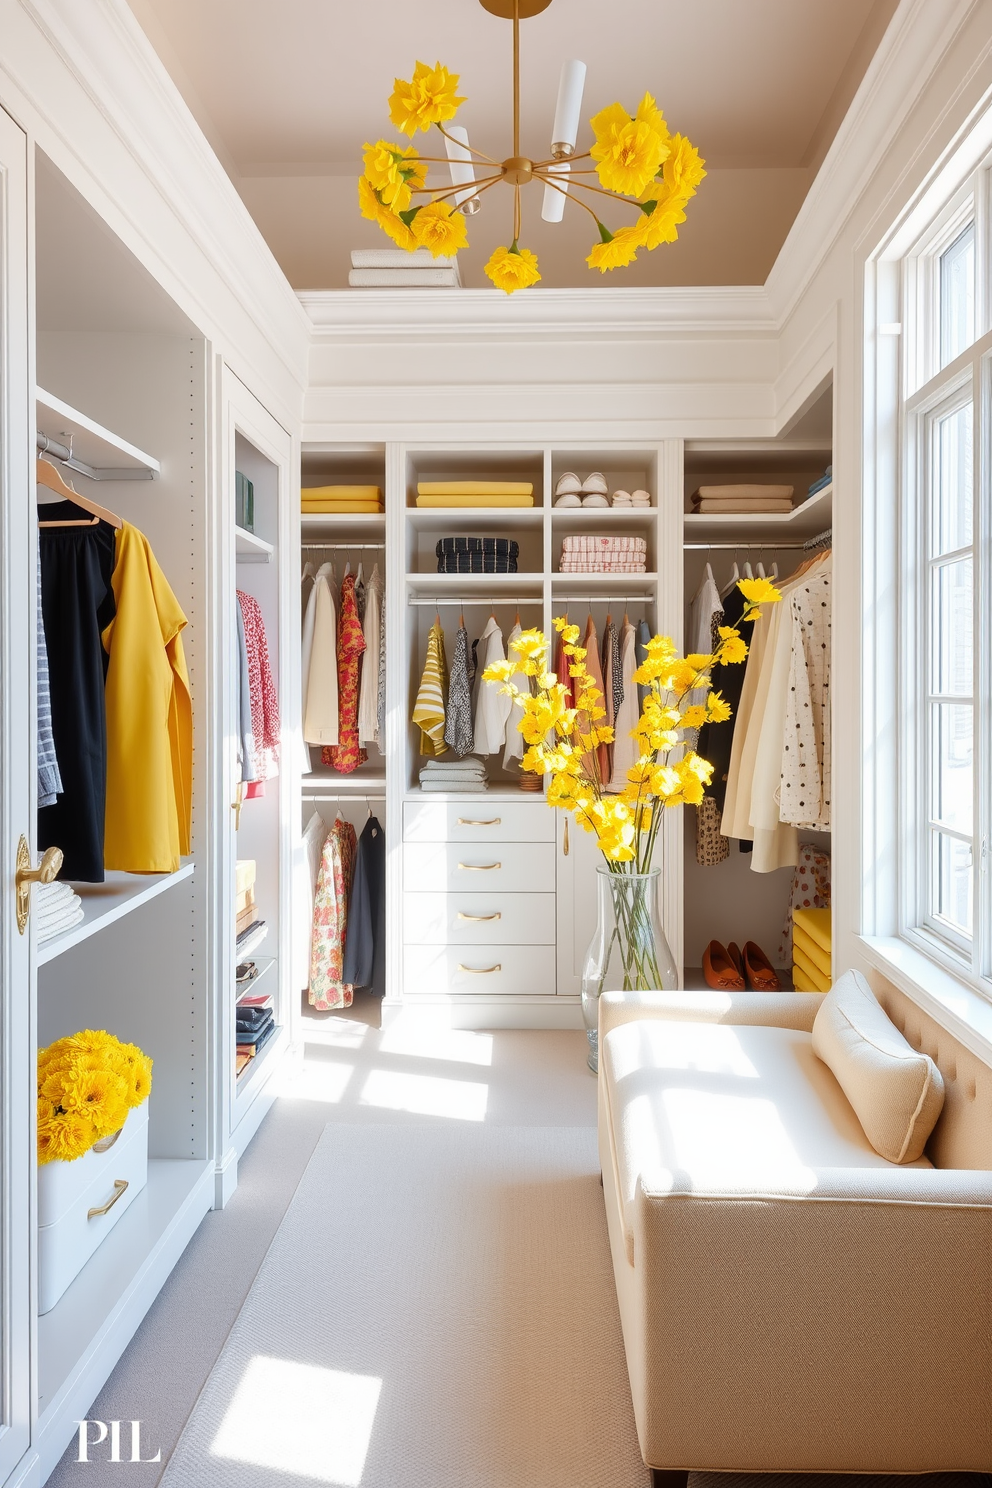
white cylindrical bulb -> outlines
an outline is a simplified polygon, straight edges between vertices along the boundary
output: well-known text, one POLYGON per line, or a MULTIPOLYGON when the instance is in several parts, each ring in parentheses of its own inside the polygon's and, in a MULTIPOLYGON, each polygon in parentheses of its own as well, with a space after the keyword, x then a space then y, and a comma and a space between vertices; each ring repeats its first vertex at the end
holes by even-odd
MULTIPOLYGON (((467 131, 463 126, 450 124, 446 131, 445 141, 451 179, 453 186, 468 185, 475 182, 475 172, 467 131)), ((454 199, 457 206, 476 194, 472 190, 458 191, 454 199)))
POLYGON ((563 192, 567 192, 570 163, 566 161, 561 161, 547 167, 547 174, 562 178, 560 190, 545 183, 542 210, 542 218, 546 221, 554 223, 562 221, 565 207, 566 197, 563 192))
POLYGON ((562 66, 552 137, 552 154, 569 155, 575 150, 587 66, 581 61, 572 59, 564 62, 562 66))

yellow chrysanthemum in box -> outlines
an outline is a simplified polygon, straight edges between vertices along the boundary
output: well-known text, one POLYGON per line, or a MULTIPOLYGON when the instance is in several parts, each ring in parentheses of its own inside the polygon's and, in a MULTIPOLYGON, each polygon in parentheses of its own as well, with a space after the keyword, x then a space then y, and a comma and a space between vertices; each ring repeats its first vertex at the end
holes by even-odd
POLYGON ((38 1051, 38 1164, 55 1160, 72 1161, 86 1153, 96 1142, 122 1128, 130 1109, 140 1106, 150 1093, 152 1062, 136 1045, 122 1042, 104 1030, 83 1030, 38 1051))

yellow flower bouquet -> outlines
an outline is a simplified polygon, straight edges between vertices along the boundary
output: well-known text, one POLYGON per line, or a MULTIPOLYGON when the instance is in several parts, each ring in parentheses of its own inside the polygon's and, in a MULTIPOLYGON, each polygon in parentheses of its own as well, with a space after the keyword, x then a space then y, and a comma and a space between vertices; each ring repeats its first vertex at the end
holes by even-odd
POLYGON ((40 1165, 56 1160, 75 1161, 101 1140, 120 1130, 130 1110, 142 1104, 150 1094, 152 1062, 135 1044, 124 1043, 106 1031, 84 1030, 53 1043, 38 1053, 37 1129, 38 1161, 40 1165))
MULTIPOLYGON (((640 750, 621 791, 608 791, 600 765, 600 747, 614 741, 601 694, 586 665, 586 649, 578 644, 579 628, 560 616, 555 619, 572 686, 549 670, 549 642, 541 630, 527 630, 509 645, 515 656, 486 668, 484 679, 501 684, 523 711, 518 726, 527 746, 521 768, 549 777, 547 804, 568 811, 583 830, 593 835, 606 863, 600 903, 599 949, 589 948, 593 966, 583 977, 583 1004, 591 1047, 590 1066, 596 1068, 595 1020, 599 996, 610 976, 618 979, 618 990, 664 988, 676 974, 657 916, 654 852, 664 810, 702 802, 713 768, 690 743, 704 724, 727 721, 732 709, 710 683, 714 666, 743 662, 748 649, 737 627, 719 627, 719 644, 712 653, 681 656, 671 638, 657 635, 646 643, 646 656, 632 677, 645 694, 633 736, 640 750), (529 679, 530 691, 516 686, 511 678, 521 672, 529 679)), ((738 584, 745 600, 742 623, 759 619, 761 604, 779 601, 780 594, 769 580, 753 579, 738 584)))

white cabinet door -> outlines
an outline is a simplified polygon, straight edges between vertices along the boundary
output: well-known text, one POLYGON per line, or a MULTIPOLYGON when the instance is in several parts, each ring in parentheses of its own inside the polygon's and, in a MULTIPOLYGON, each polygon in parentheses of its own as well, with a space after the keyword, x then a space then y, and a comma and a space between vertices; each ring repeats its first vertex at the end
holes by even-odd
POLYGON ((30 399, 28 334, 27 139, 18 126, 0 109, 0 692, 0 837, 2 848, 3 906, 0 925, 0 1262, 0 1483, 11 1478, 30 1447, 32 1423, 31 1348, 35 1306, 33 1248, 35 1093, 32 1015, 32 925, 20 935, 15 916, 15 864, 19 839, 24 836, 35 862, 35 688, 37 535, 32 470, 34 418, 30 399))
POLYGON ((581 988, 581 969, 585 954, 594 932, 597 916, 597 896, 596 869, 603 860, 594 836, 581 830, 570 815, 557 811, 556 816, 556 863, 558 962, 557 995, 579 995, 581 988))

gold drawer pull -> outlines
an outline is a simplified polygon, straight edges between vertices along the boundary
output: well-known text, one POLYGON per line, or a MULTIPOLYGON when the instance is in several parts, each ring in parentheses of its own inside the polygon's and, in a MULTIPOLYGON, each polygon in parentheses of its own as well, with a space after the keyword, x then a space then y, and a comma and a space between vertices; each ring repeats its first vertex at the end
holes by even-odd
POLYGON ((501 824, 501 817, 485 820, 478 820, 463 818, 457 818, 457 825, 482 826, 497 825, 501 824))
POLYGON ((469 871, 489 871, 501 869, 501 862, 496 862, 486 865, 472 865, 459 862, 457 866, 459 869, 469 871))
POLYGON ((463 921, 482 922, 497 921, 501 919, 501 912, 497 912, 487 915, 475 915, 467 914, 459 911, 457 915, 458 919, 463 921))
POLYGON ((114 1181, 114 1195, 105 1205, 89 1209, 87 1219, 105 1215, 117 1203, 129 1186, 128 1181, 119 1179, 114 1181))
POLYGON ((501 964, 499 963, 487 968, 477 968, 469 967, 459 963, 458 968, 459 972, 475 974, 490 974, 501 971, 501 964))

